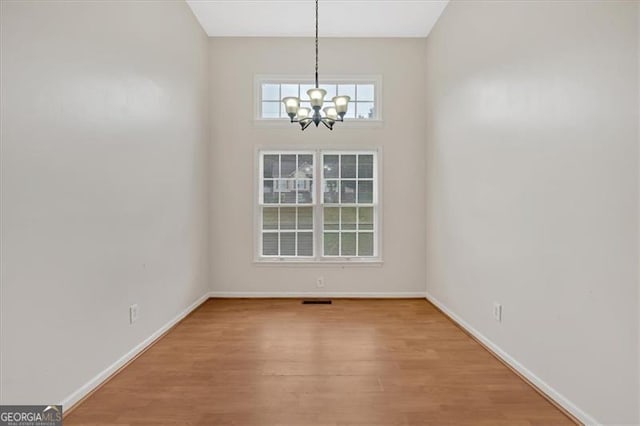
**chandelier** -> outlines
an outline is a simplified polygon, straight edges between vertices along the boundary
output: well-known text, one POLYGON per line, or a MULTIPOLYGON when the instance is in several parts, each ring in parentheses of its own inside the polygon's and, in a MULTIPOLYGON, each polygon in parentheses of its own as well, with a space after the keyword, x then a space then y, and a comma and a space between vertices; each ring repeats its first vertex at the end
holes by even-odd
POLYGON ((321 123, 331 130, 336 122, 343 122, 346 113, 348 109, 348 104, 350 100, 350 96, 337 96, 332 98, 332 104, 322 109, 326 94, 326 90, 319 88, 318 77, 318 0, 316 0, 315 5, 315 32, 315 55, 316 60, 315 65, 315 87, 307 91, 312 109, 300 107, 300 99, 297 97, 286 97, 282 99, 288 116, 290 117, 291 123, 299 123, 303 131, 313 122, 317 128, 321 123))

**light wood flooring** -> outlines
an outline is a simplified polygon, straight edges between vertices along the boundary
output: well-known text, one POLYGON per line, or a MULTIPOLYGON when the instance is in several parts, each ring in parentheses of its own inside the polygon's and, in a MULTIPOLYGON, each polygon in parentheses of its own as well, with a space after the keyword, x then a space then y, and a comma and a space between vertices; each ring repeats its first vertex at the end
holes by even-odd
POLYGON ((574 424, 571 420, 472 339, 424 299, 394 300, 334 300, 332 305, 303 305, 296 299, 210 299, 147 351, 82 403, 64 419, 65 426, 95 424, 140 425, 181 424, 202 425, 327 425, 555 425, 574 424))

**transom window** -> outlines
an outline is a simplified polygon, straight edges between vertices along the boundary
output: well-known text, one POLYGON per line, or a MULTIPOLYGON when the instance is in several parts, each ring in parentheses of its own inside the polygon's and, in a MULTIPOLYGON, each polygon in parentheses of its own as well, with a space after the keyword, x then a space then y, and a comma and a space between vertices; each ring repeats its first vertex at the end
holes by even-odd
MULTIPOLYGON (((381 120, 377 96, 379 81, 372 80, 348 81, 332 81, 326 84, 320 84, 320 87, 327 91, 325 100, 330 101, 334 96, 345 95, 350 96, 351 100, 345 119, 362 120, 381 120)), ((284 81, 277 81, 273 79, 264 79, 259 81, 258 118, 264 120, 289 119, 281 101, 284 97, 293 96, 301 99, 300 107, 311 108, 306 92, 315 86, 312 82, 284 81)))
POLYGON ((264 260, 376 260, 378 256, 378 197, 377 152, 373 151, 260 151, 259 156, 259 190, 258 258, 264 260))

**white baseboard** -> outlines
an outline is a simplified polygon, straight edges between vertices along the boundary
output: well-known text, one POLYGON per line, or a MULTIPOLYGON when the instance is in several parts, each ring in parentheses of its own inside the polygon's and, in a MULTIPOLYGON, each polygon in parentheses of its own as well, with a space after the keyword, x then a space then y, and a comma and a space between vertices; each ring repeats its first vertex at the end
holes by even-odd
POLYGON ((379 299, 387 298, 391 299, 404 298, 423 298, 426 296, 425 292, 234 292, 214 291, 209 293, 210 297, 215 298, 381 298, 379 299))
POLYGON ((477 339, 503 361, 517 371, 555 402, 579 420, 586 425, 601 425, 598 421, 587 413, 533 373, 511 356, 448 308, 433 296, 427 292, 426 299, 447 315, 458 324, 477 339))
POLYGON ((206 293, 151 335, 124 355, 119 359, 94 377, 66 398, 60 403, 63 407, 65 411, 72 407, 86 396, 118 370, 125 365, 143 351, 151 344, 210 297, 208 293, 206 293))

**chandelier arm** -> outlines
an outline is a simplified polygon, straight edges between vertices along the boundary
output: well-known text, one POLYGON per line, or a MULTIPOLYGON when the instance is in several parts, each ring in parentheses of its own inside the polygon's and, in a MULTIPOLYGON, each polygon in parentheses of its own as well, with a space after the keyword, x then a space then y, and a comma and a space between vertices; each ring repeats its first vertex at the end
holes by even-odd
POLYGON ((300 122, 301 126, 301 130, 303 131, 314 121, 310 120, 305 123, 304 121, 300 122))

